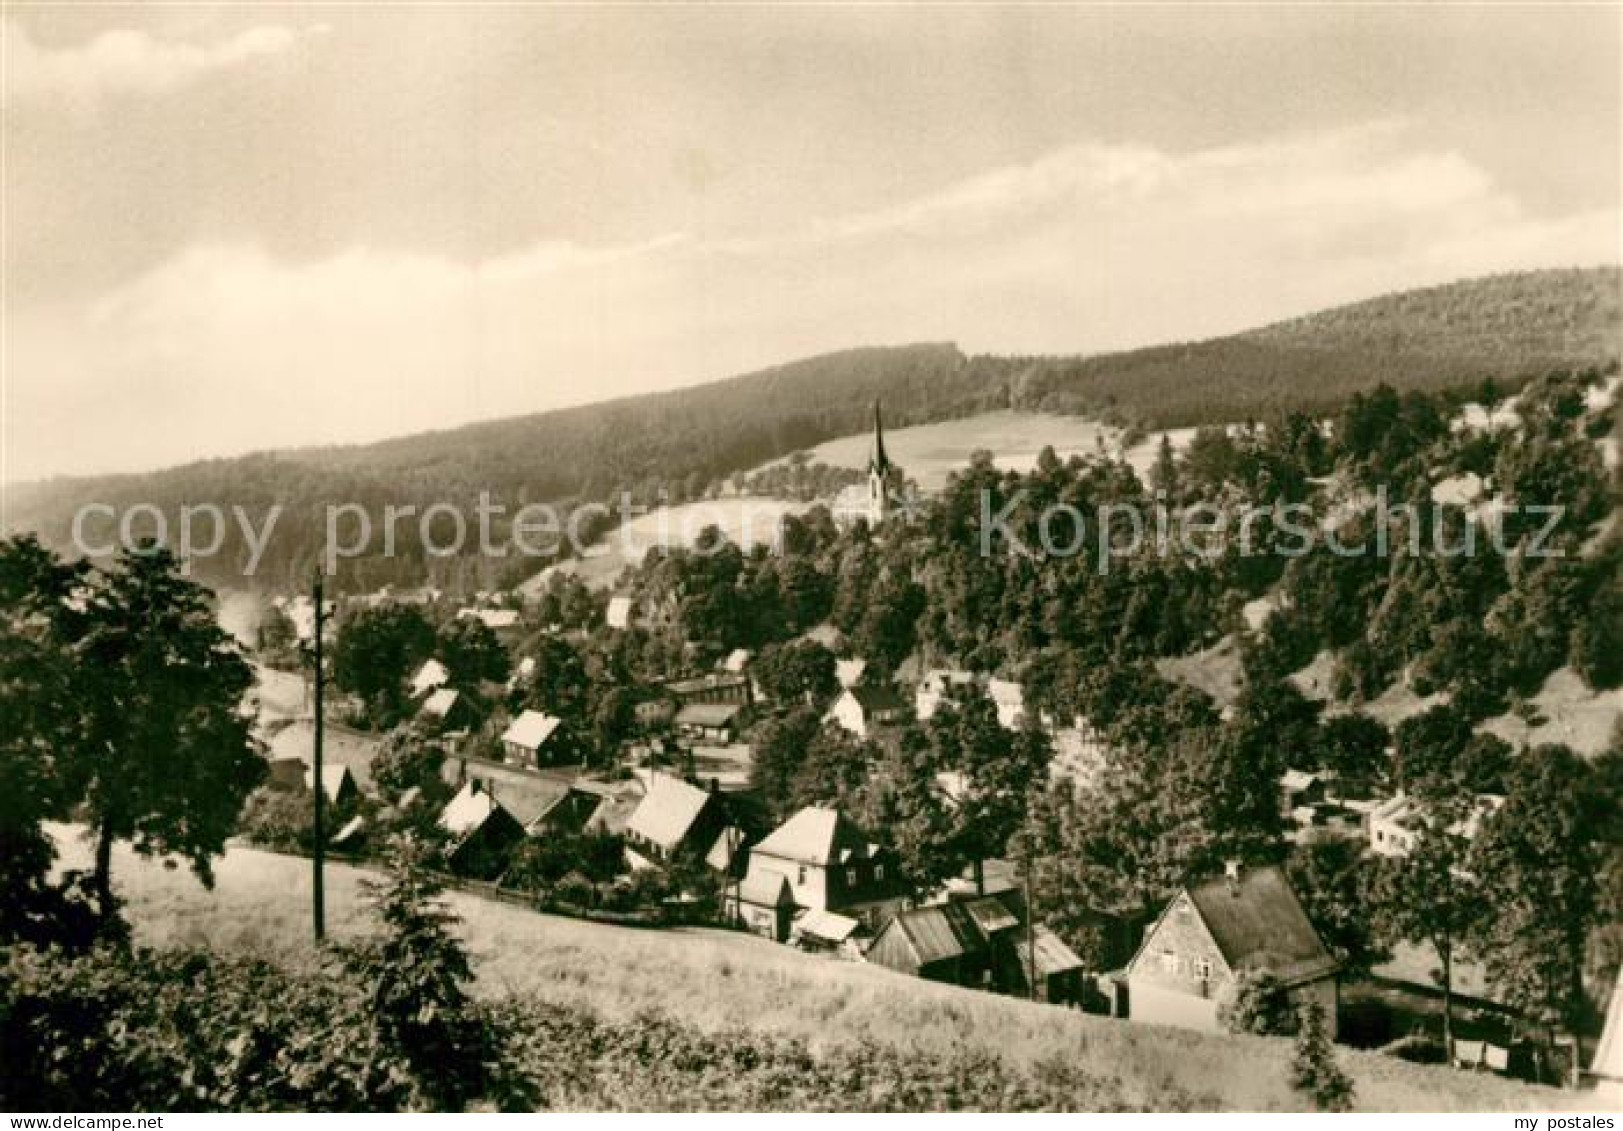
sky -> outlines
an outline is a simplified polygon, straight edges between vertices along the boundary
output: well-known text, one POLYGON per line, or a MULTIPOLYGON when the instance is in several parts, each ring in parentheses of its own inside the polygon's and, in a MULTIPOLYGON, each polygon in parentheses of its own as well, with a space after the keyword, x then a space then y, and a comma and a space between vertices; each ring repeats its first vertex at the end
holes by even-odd
POLYGON ((700 382, 848 346, 952 340, 971 353, 1082 353, 1216 335, 1383 292, 1509 269, 1619 262, 1623 10, 1618 7, 742 7, 36 6, 4 5, 3 322, 0 481, 147 468, 267 448, 365 440, 700 382))

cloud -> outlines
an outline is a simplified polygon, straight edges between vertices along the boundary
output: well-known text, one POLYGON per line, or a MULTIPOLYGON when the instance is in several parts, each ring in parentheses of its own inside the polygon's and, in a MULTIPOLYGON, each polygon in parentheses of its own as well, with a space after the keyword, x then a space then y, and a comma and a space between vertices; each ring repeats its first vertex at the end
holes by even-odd
POLYGON ((151 96, 177 90, 210 74, 290 52, 301 38, 323 34, 329 29, 319 24, 300 30, 279 26, 257 26, 210 45, 165 41, 137 30, 110 30, 79 46, 53 48, 39 45, 19 22, 6 19, 4 29, 7 96, 33 100, 61 98, 80 105, 92 105, 102 98, 119 95, 151 96))
POLYGON ((361 440, 682 384, 857 344, 953 339, 974 352, 1080 352, 1220 334, 1373 294, 1507 269, 1618 261, 1618 210, 1540 217, 1459 153, 1414 147, 1405 128, 1391 125, 1177 154, 1140 146, 1074 145, 892 206, 758 239, 710 241, 684 233, 610 247, 553 241, 473 263, 411 252, 360 247, 304 263, 281 261, 253 244, 201 244, 89 305, 15 310, 8 350, 13 480, 52 471, 135 467, 288 444, 361 440))

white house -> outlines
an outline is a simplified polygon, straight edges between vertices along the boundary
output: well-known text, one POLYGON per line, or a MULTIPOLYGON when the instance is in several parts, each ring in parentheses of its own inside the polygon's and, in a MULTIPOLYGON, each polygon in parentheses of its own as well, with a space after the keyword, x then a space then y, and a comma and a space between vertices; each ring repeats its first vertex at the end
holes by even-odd
POLYGON ((450 674, 447 668, 437 659, 429 659, 422 664, 410 681, 410 690, 413 698, 421 697, 449 682, 450 674))
POLYGON ((899 723, 907 711, 906 703, 893 688, 878 686, 858 686, 845 689, 832 705, 825 718, 836 723, 848 732, 860 738, 869 738, 876 728, 899 723))

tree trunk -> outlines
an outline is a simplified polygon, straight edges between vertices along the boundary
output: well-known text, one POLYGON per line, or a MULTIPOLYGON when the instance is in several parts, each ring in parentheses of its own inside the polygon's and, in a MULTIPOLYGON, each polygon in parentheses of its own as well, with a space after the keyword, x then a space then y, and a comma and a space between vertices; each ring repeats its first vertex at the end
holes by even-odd
POLYGON ((98 829, 94 860, 94 870, 92 878, 92 887, 97 899, 100 916, 104 922, 110 922, 116 914, 110 876, 112 847, 115 839, 111 819, 104 819, 98 829))
POLYGON ((1452 1016, 1452 949, 1450 944, 1444 944, 1437 947, 1442 966, 1443 1000, 1443 1039, 1446 1061, 1449 1065, 1453 1064, 1454 1050, 1452 1016))
POLYGON ((984 875, 984 861, 977 855, 973 865, 973 872, 976 892, 977 896, 985 896, 984 875))

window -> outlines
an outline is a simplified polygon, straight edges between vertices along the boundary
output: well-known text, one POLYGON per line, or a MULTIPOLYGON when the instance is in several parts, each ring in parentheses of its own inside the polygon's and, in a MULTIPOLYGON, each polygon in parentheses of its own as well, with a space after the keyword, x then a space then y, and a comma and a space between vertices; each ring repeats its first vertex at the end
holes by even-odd
POLYGON ((884 878, 884 866, 881 864, 876 864, 874 870, 874 877, 876 881, 882 881, 884 878))
POLYGON ((848 885, 853 886, 857 884, 857 870, 853 868, 848 868, 845 873, 846 877, 846 881, 848 885))
POLYGON ((1161 961, 1163 972, 1172 975, 1178 974, 1180 969, 1179 957, 1172 950, 1163 950, 1161 954, 1161 961))
POLYGON ((1211 962, 1207 959, 1195 959, 1193 963, 1194 977, 1200 980, 1210 980, 1212 976, 1212 967, 1211 962))
POLYGON ((807 870, 804 864, 798 867, 798 883, 802 885, 806 883, 807 877, 807 870))

